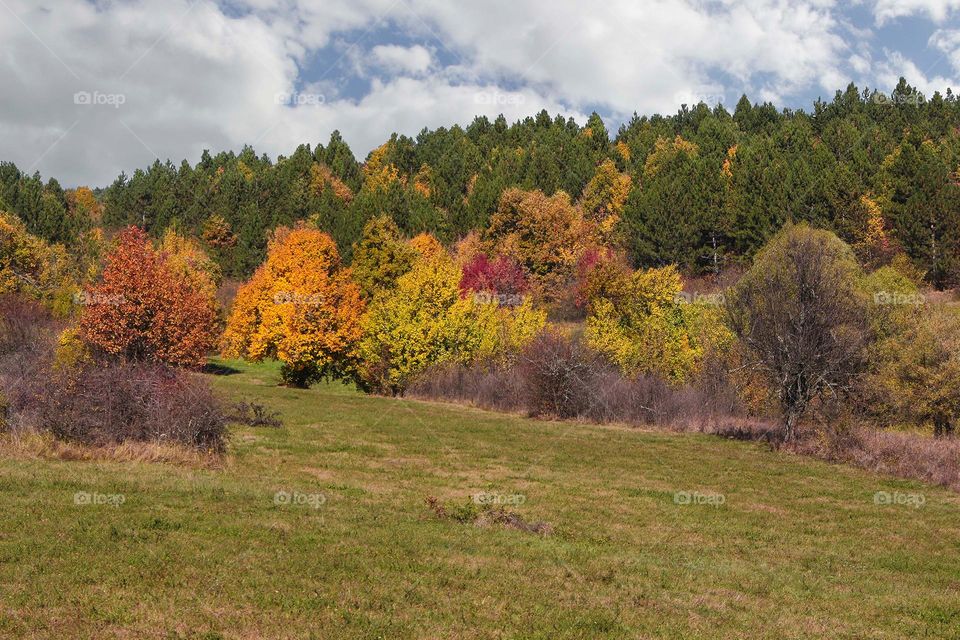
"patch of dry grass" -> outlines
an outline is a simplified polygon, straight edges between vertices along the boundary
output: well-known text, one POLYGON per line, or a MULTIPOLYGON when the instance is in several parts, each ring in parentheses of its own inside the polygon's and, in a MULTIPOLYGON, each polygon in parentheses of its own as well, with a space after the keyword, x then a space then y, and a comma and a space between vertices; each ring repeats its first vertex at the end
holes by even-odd
POLYGON ((856 427, 841 431, 821 430, 810 434, 798 441, 792 448, 799 453, 810 455, 832 462, 840 462, 878 473, 904 478, 921 480, 960 492, 960 438, 938 438, 911 431, 903 432, 856 427))
POLYGON ((131 442, 109 445, 89 445, 59 440, 50 434, 33 431, 7 433, 0 435, 0 457, 27 459, 78 461, 107 461, 149 463, 161 463, 205 469, 222 469, 230 466, 231 461, 229 456, 210 451, 201 451, 181 445, 152 442, 131 442))

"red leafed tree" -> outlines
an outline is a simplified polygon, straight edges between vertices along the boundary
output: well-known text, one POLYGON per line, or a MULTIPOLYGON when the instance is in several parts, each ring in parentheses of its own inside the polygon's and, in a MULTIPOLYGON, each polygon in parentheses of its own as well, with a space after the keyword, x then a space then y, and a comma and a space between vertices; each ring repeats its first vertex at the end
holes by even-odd
POLYGON ((498 294, 520 294, 525 292, 528 287, 527 280, 521 266, 506 256, 498 256, 492 261, 483 253, 479 253, 463 267, 463 273, 460 284, 460 289, 463 294, 470 292, 488 292, 498 294))
POLYGON ((130 227, 119 234, 117 246, 108 254, 100 283, 85 292, 82 301, 84 305, 79 320, 80 337, 95 349, 103 353, 128 360, 153 361, 182 366, 200 366, 217 342, 217 302, 210 295, 194 287, 189 279, 170 265, 165 254, 153 249, 146 234, 138 228, 130 227))

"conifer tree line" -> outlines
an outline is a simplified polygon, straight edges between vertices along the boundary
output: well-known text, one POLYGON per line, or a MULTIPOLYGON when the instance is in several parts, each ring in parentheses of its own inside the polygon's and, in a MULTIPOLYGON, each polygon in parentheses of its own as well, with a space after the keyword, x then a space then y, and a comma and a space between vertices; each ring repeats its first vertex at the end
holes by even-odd
POLYGON ((135 225, 158 239, 169 229, 198 238, 226 276, 246 279, 265 259, 271 230, 303 221, 331 235, 347 263, 368 222, 386 214, 407 238, 426 232, 449 244, 475 231, 485 234, 511 188, 541 192, 549 198, 562 192, 590 219, 600 221, 606 243, 623 251, 636 268, 675 265, 689 275, 717 273, 750 259, 786 222, 806 223, 832 231, 856 249, 864 264, 881 264, 885 256, 903 251, 930 284, 942 289, 960 283, 960 103, 950 90, 926 98, 902 79, 891 94, 849 86, 828 102, 818 100, 810 111, 781 109, 742 97, 732 111, 722 105, 683 106, 675 115, 635 116, 612 136, 596 113, 584 124, 543 112, 510 125, 505 118, 476 117, 470 125, 423 131, 414 138, 396 134, 360 162, 338 131, 316 147, 306 144, 275 161, 247 146, 240 152, 204 153, 196 165, 158 161, 101 189, 65 189, 54 179, 24 173, 11 163, 0 163, 0 209, 16 213, 31 234, 69 247, 95 226, 110 230, 135 225))

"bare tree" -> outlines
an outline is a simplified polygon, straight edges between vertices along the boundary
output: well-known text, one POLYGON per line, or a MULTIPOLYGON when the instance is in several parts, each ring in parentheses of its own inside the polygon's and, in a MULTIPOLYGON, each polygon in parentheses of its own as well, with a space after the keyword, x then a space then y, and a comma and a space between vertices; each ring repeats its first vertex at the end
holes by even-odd
POLYGON ((727 298, 727 311, 731 327, 752 355, 748 365, 758 368, 767 378, 779 399, 783 415, 783 437, 786 442, 794 437, 797 423, 812 401, 826 394, 836 397, 846 392, 862 366, 866 341, 866 298, 857 288, 859 269, 850 247, 830 232, 813 229, 805 225, 792 225, 785 228, 758 254, 753 265, 727 298))

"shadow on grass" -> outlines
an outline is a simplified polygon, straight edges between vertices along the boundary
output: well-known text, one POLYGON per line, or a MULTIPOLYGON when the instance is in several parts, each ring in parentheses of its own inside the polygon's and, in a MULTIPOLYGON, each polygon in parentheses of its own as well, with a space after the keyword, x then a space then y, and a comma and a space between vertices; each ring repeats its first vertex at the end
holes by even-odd
POLYGON ((233 375, 241 373, 240 370, 226 365, 215 363, 208 363, 201 368, 202 373, 221 376, 233 375))

